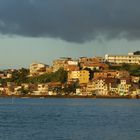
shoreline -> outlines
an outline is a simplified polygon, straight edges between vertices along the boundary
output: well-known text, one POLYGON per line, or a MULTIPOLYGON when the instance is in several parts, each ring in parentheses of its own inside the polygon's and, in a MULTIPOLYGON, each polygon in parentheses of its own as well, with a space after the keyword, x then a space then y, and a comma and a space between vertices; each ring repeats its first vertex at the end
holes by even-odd
POLYGON ((136 97, 128 96, 86 96, 72 95, 0 95, 0 98, 80 98, 85 99, 83 98, 87 99, 85 98, 101 99, 140 99, 140 96, 134 96, 136 97))

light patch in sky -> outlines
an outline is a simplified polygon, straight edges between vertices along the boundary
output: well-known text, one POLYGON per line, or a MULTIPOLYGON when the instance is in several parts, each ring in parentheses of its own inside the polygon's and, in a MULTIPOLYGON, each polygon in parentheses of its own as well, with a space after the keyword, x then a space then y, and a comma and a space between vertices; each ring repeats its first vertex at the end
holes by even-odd
POLYGON ((127 54, 128 52, 132 52, 136 51, 140 49, 140 41, 128 41, 124 39, 106 41, 108 40, 94 40, 89 42, 81 43, 83 44, 77 43, 72 43, 64 41, 60 39, 46 38, 31 38, 14 36, 10 37, 4 36, 0 38, 0 44, 1 48, 0 55, 0 62, 1 68, 12 68, 29 67, 29 65, 33 62, 40 62, 51 65, 53 60, 56 59, 60 57, 68 57, 77 58, 83 56, 91 57, 98 56, 103 56, 103 58, 105 54, 127 54))

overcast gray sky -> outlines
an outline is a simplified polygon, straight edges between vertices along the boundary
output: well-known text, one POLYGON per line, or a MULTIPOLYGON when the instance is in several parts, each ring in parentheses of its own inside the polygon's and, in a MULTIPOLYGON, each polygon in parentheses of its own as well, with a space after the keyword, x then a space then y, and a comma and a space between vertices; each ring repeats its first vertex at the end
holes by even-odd
POLYGON ((1 67, 28 67, 29 64, 35 61, 51 64, 51 61, 56 58, 63 56, 73 57, 86 56, 90 57, 99 55, 103 56, 107 53, 118 54, 125 54, 131 51, 132 52, 140 49, 140 1, 138 0, 0 0, 0 44, 1 48, 0 55, 0 61, 1 67))

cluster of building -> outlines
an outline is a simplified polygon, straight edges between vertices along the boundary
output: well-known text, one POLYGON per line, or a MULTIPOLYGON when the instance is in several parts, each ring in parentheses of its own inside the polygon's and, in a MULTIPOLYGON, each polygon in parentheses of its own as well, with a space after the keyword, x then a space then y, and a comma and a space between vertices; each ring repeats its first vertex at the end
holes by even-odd
POLYGON ((91 81, 87 83, 86 89, 86 93, 89 94, 94 94, 104 96, 114 96, 131 95, 136 95, 140 94, 140 90, 139 83, 140 77, 130 76, 130 74, 126 71, 120 71, 106 70, 108 71, 104 71, 96 72, 94 73, 94 77, 91 81))
MULTIPOLYGON (((0 91, 8 93, 9 95, 14 94, 19 95, 17 94, 21 94, 21 89, 30 89, 31 92, 27 94, 36 95, 66 95, 67 93, 60 92, 59 88, 60 89, 63 89, 65 85, 70 85, 74 83, 78 83, 78 85, 73 93, 69 93, 72 95, 87 96, 95 95, 102 96, 110 96, 135 95, 140 95, 140 77, 138 76, 131 76, 129 72, 127 71, 123 71, 113 70, 109 69, 109 65, 114 64, 123 64, 123 63, 140 65, 140 55, 135 55, 132 53, 127 54, 129 55, 105 55, 105 57, 104 58, 100 57, 96 57, 90 58, 86 57, 82 57, 78 59, 66 58, 64 57, 53 61, 53 62, 52 66, 47 65, 42 63, 32 63, 29 68, 30 74, 29 76, 36 76, 41 75, 47 73, 55 72, 61 68, 63 68, 68 74, 67 83, 63 84, 58 82, 42 83, 37 84, 39 85, 27 84, 23 84, 19 86, 14 85, 14 83, 8 83, 6 87, 0 87, 0 91)), ((6 75, 11 77, 10 73, 6 75)))

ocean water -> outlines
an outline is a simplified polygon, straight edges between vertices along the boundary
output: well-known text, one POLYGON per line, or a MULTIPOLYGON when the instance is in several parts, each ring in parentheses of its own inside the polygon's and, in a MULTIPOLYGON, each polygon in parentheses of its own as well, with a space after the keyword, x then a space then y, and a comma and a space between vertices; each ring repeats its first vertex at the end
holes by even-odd
POLYGON ((140 140, 140 100, 130 99, 59 99, 53 98, 45 99, 47 98, 42 99, 40 98, 36 99, 28 98, 21 99, 17 98, 12 99, 10 98, 0 98, 0 140, 140 140))

